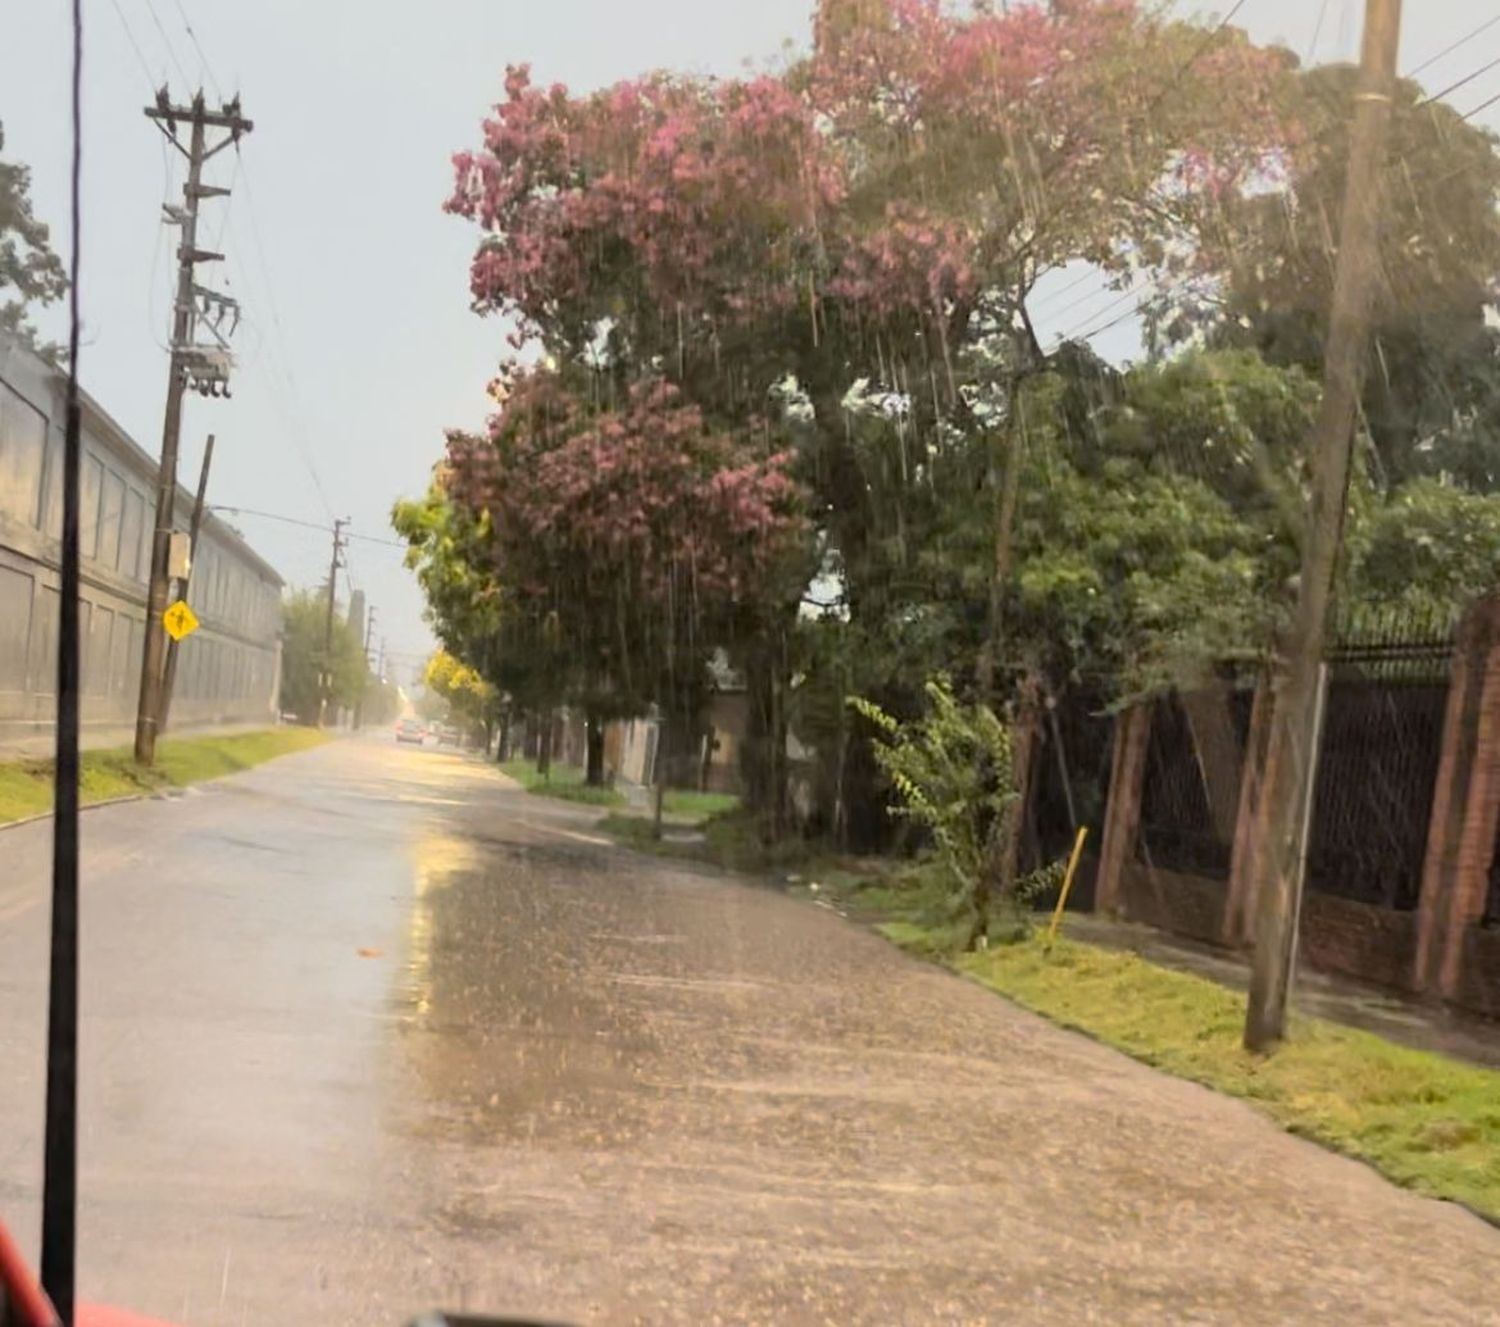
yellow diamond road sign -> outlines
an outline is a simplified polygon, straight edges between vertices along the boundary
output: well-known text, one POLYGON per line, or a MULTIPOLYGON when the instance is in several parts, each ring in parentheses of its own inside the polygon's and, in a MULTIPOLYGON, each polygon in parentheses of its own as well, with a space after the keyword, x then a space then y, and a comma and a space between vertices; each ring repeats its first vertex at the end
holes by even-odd
POLYGON ((168 634, 176 641, 180 641, 198 629, 200 624, 194 613, 185 601, 179 600, 165 610, 163 616, 163 624, 168 634))

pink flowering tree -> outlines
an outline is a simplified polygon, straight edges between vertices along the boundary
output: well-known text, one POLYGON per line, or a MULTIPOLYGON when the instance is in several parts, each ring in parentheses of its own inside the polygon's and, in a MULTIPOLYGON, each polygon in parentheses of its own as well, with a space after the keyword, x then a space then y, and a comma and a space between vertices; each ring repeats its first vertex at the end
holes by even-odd
POLYGON ((549 639, 553 656, 568 659, 562 689, 596 718, 640 713, 653 704, 679 719, 678 732, 695 721, 710 655, 756 624, 802 537, 801 494, 787 471, 787 456, 757 451, 707 424, 702 412, 664 379, 639 381, 613 407, 598 403, 553 370, 519 375, 485 435, 450 435, 444 482, 448 497, 486 532, 485 555, 522 638, 549 639))
MULTIPOLYGON (((1074 259, 1094 261, 1123 282, 1150 273, 1165 289, 1205 277, 1225 243, 1221 200, 1273 180, 1292 130, 1275 113, 1288 57, 1252 46, 1241 33, 1178 22, 1132 0, 1068 0, 960 10, 938 0, 819 0, 813 53, 778 75, 722 80, 655 74, 581 96, 512 67, 477 147, 457 155, 449 209, 480 228, 469 288, 475 309, 507 319, 514 343, 543 347, 570 382, 582 372, 600 394, 623 403, 587 427, 532 382, 520 394, 549 430, 561 409, 570 441, 587 435, 600 456, 625 447, 645 406, 639 384, 669 381, 678 394, 656 411, 697 410, 694 428, 745 454, 792 451, 777 467, 811 490, 809 532, 836 555, 854 624, 908 619, 931 599, 927 524, 953 508, 939 485, 981 482, 1000 492, 1020 475, 1012 426, 1018 384, 1051 362, 1031 329, 1027 302, 1040 275, 1074 259), (845 402, 860 379, 881 410, 852 425, 845 402), (796 426, 777 420, 770 396, 795 380, 796 426), (973 410, 979 397, 996 404, 985 419, 973 410)), ((775 727, 776 688, 786 691, 797 591, 790 591, 744 651, 752 667, 752 713, 775 727)), ((959 612, 942 667, 1000 641, 998 605, 1009 575, 997 522, 989 624, 976 640, 974 612, 959 612)), ((586 541, 592 565, 635 592, 644 573, 626 564, 648 549, 596 523, 586 541)), ((528 503, 554 539, 556 511, 522 483, 509 519, 522 529, 528 503)), ((594 644, 615 686, 630 660, 659 652, 594 644)), ((687 626, 648 592, 653 631, 680 640, 687 626)), ((698 604, 725 582, 715 570, 693 568, 698 604)), ((673 562, 663 584, 676 587, 692 559, 673 562)), ((865 695, 884 701, 880 684, 855 683, 865 695)), ((877 667, 889 654, 870 649, 860 663, 877 667)))

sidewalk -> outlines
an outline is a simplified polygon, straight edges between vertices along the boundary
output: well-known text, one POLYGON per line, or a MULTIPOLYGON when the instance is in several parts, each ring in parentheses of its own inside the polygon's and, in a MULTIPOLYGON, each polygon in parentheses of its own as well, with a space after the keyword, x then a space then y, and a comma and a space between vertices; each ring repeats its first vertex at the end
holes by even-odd
MULTIPOLYGON (((1400 993, 1300 967, 1297 972, 1292 1001, 1298 1011, 1344 1025, 1359 1028, 1413 1048, 1440 1053, 1492 1068, 1500 1068, 1500 1024, 1439 1006, 1425 1004, 1400 993)), ((1218 949, 1143 925, 1070 912, 1063 920, 1063 932, 1072 938, 1102 947, 1130 951, 1160 966, 1191 973, 1241 993, 1248 988, 1248 954, 1218 949)))

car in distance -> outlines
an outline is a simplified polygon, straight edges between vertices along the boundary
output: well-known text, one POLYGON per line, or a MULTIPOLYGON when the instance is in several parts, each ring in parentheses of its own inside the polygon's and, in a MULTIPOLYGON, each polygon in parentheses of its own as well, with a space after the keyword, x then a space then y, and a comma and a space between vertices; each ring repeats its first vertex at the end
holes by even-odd
POLYGON ((395 734, 397 743, 413 742, 419 745, 423 743, 425 735, 424 729, 418 721, 413 719, 401 719, 396 726, 395 734))

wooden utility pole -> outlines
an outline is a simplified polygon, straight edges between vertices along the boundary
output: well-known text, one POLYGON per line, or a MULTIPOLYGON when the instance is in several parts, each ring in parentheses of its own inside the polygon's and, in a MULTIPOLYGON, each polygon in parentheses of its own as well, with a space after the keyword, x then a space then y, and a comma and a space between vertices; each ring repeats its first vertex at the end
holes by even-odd
POLYGON ((1301 901, 1308 821, 1306 810, 1313 790, 1321 678, 1329 612, 1347 508, 1351 451, 1369 337, 1370 314, 1379 274, 1380 184, 1386 154, 1399 40, 1401 0, 1367 0, 1362 55, 1324 367, 1324 393, 1307 447, 1312 476, 1295 618, 1274 697, 1267 765, 1272 775, 1265 785, 1264 841, 1255 855, 1256 942, 1243 1042, 1251 1051, 1270 1049, 1284 1034, 1301 901))
POLYGON ((157 489, 155 518, 134 751, 136 762, 152 765, 161 721, 165 633, 161 619, 167 604, 170 552, 184 394, 191 385, 205 395, 227 395, 229 356, 219 322, 230 313, 239 318, 234 302, 197 286, 194 277, 197 264, 223 257, 197 248, 198 211, 202 199, 227 196, 229 190, 202 184, 203 167, 210 158, 254 127, 240 113, 237 99, 214 112, 207 109, 201 90, 188 107, 173 105, 164 87, 145 112, 189 162, 182 207, 164 207, 169 223, 181 227, 170 352, 169 379, 157 489), (204 320, 218 343, 217 347, 196 344, 200 299, 204 304, 204 320), (188 147, 178 140, 179 122, 190 127, 188 147), (210 128, 226 134, 211 148, 206 140, 210 128))
POLYGON ((366 626, 364 640, 364 664, 365 670, 356 704, 354 719, 354 726, 357 731, 362 727, 365 694, 368 687, 371 662, 371 645, 377 608, 372 605, 366 609, 366 626))
POLYGON ((332 693, 334 676, 333 637, 336 612, 336 593, 337 573, 342 565, 340 558, 343 548, 343 528, 350 523, 348 519, 336 519, 333 528, 333 541, 328 584, 325 626, 325 636, 322 667, 320 671, 320 694, 319 727, 325 725, 332 693))
MULTIPOLYGON (((190 558, 186 576, 179 579, 174 591, 174 598, 187 599, 191 581, 192 561, 197 558, 201 525, 205 507, 206 492, 216 436, 208 434, 190 526, 190 558)), ((174 638, 167 643, 165 668, 161 689, 158 734, 167 732, 181 642, 174 638)))

